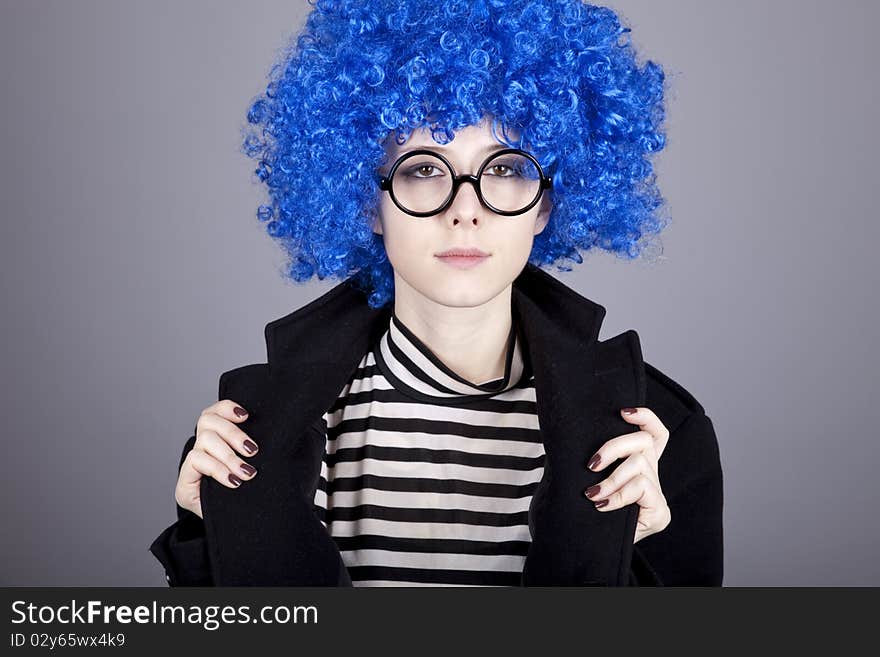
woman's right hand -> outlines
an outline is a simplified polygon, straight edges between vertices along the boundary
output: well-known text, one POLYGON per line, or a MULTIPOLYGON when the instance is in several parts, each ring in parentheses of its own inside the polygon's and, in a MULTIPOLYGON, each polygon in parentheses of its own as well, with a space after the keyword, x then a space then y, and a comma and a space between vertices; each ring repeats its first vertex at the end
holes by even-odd
POLYGON ((193 448, 187 454, 181 466, 175 492, 175 497, 177 504, 203 518, 200 496, 200 484, 203 476, 210 476, 227 487, 236 488, 245 480, 254 478, 256 469, 237 455, 252 456, 257 452, 257 446, 237 424, 248 417, 247 412, 234 402, 228 399, 221 400, 202 411, 196 426, 196 438, 193 448))

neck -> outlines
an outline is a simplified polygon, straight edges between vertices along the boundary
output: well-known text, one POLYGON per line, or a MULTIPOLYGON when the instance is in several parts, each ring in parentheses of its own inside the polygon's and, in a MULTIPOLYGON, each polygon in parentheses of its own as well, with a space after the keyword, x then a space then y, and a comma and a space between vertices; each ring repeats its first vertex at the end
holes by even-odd
POLYGON ((504 377, 508 337, 512 325, 511 304, 512 284, 486 303, 473 307, 450 307, 435 302, 418 293, 395 275, 394 313, 447 367, 470 383, 477 385, 504 377))

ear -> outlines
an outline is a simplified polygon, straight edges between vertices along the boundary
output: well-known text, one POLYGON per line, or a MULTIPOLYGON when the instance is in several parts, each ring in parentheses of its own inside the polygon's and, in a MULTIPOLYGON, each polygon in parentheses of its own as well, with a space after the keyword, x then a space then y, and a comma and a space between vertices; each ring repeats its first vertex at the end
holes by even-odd
POLYGON ((382 227, 381 225, 381 221, 378 215, 375 215, 372 220, 371 229, 374 234, 383 235, 382 227))
POLYGON ((535 225, 534 235, 540 234, 547 225, 552 208, 552 202, 550 198, 550 195, 545 192, 542 198, 539 212, 536 218, 535 225))

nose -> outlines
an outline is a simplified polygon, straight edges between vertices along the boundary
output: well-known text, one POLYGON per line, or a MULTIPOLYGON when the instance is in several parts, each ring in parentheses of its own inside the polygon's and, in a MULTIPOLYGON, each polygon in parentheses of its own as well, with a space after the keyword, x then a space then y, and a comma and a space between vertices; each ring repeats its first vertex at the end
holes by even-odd
POLYGON ((460 182, 453 193, 453 199, 445 213, 453 224, 457 224, 459 220, 472 222, 477 225, 477 219, 481 211, 482 205, 477 190, 478 181, 474 175, 463 175, 460 182))

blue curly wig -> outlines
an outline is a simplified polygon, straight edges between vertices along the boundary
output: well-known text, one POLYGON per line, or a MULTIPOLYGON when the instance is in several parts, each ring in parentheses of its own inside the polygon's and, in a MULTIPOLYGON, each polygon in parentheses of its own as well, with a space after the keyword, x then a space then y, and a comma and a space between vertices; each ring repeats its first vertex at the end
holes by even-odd
POLYGON ((500 142, 532 152, 552 181, 552 209, 547 226, 535 239, 529 261, 540 267, 567 259, 581 264, 580 252, 596 247, 629 259, 638 256, 669 221, 659 215, 663 200, 657 188, 650 157, 665 146, 664 71, 650 60, 640 67, 626 29, 612 10, 571 0, 312 0, 313 7, 302 30, 290 41, 271 70, 265 91, 251 102, 243 130, 243 153, 258 161, 255 178, 268 186, 269 202, 258 207, 257 218, 286 251, 285 276, 299 283, 316 277, 350 278, 368 294, 369 306, 379 309, 394 298, 393 272, 380 235, 373 234, 370 223, 377 212, 377 171, 385 162, 384 140, 393 132, 402 144, 414 129, 427 127, 437 144, 447 144, 458 130, 491 116, 493 133, 500 142), (510 141, 511 128, 520 138, 510 141))

